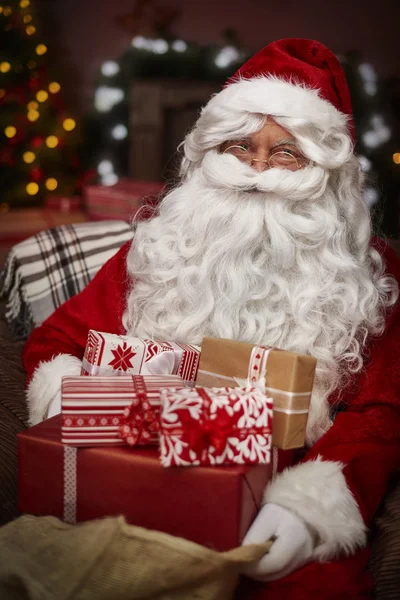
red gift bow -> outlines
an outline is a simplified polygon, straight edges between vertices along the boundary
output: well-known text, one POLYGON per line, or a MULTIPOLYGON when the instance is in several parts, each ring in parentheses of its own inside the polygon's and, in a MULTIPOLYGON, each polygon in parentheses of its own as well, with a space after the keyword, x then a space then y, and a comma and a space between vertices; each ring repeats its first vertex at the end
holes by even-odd
POLYGON ((119 429, 121 437, 125 440, 128 445, 134 446, 140 443, 145 444, 149 442, 152 435, 159 431, 159 422, 155 412, 151 407, 147 399, 147 394, 145 385, 141 378, 136 378, 136 396, 131 405, 125 410, 123 419, 119 429))
MULTIPOLYGON (((215 448, 216 455, 220 455, 226 447, 227 439, 237 432, 237 422, 240 415, 237 414, 233 417, 229 416, 224 409, 219 408, 211 419, 207 416, 198 420, 193 418, 188 411, 181 411, 180 418, 183 430, 182 437, 182 441, 188 443, 189 447, 199 455, 211 446, 215 448)), ((198 393, 202 396, 205 401, 205 412, 209 409, 210 400, 208 396, 202 394, 203 390, 198 389, 198 393)))

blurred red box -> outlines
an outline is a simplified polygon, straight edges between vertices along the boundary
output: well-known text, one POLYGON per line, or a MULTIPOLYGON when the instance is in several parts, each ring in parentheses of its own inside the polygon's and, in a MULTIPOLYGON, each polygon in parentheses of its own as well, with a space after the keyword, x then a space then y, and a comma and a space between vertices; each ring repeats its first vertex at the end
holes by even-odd
POLYGON ((62 213, 68 213, 76 211, 81 210, 82 206, 82 199, 78 196, 63 196, 54 194, 46 197, 45 203, 45 209, 49 210, 58 211, 62 213))
POLYGON ((153 206, 157 205, 157 198, 164 191, 165 187, 163 183, 157 182, 136 181, 127 179, 122 179, 113 186, 91 185, 84 187, 84 193, 85 207, 90 219, 95 220, 122 220, 127 221, 131 220, 138 210, 144 206, 153 206))
POLYGON ((210 467, 164 468, 160 465, 158 448, 144 447, 132 449, 128 447, 72 448, 61 443, 61 419, 56 416, 18 434, 18 487, 20 511, 39 516, 52 515, 61 519, 68 513, 68 506, 64 506, 64 467, 66 467, 65 478, 75 490, 74 477, 70 467, 71 453, 76 459, 76 521, 83 521, 124 514, 129 523, 179 536, 220 551, 224 551, 239 545, 258 511, 263 492, 272 471, 272 465, 210 467))

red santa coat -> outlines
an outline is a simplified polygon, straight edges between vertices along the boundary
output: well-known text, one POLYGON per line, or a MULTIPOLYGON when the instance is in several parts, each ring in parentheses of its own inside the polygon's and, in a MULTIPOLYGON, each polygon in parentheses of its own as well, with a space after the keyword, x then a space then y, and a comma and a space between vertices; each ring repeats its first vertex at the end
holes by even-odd
MULTIPOLYGON (((303 460, 277 476, 265 492, 264 501, 279 504, 295 512, 316 531, 318 542, 314 554, 315 561, 332 561, 337 555, 352 554, 366 544, 366 530, 391 480, 400 469, 400 303, 388 314, 384 335, 370 341, 364 368, 357 376, 341 400, 342 411, 338 412, 331 428, 307 453, 303 460)), ((42 325, 33 331, 23 351, 23 361, 28 374, 28 387, 27 394, 32 423, 43 419, 48 404, 59 390, 62 376, 79 374, 88 331, 92 329, 113 333, 124 334, 122 320, 127 292, 130 284, 126 269, 126 260, 130 242, 123 246, 115 256, 109 260, 85 289, 56 310, 42 325)), ((261 593, 260 598, 301 598, 300 589, 304 590, 304 598, 324 594, 325 598, 357 598, 366 583, 364 579, 355 580, 365 567, 366 554, 362 552, 324 567, 315 562, 285 578, 267 585, 268 594, 261 593), (311 590, 302 577, 303 571, 313 583, 313 596, 308 595, 311 590), (343 589, 352 590, 352 596, 345 595, 343 589), (334 591, 339 585, 341 592, 335 595, 334 591), (329 571, 336 582, 334 586, 329 571)), ((400 283, 400 262, 393 251, 380 240, 374 240, 374 244, 384 258, 387 272, 392 274, 400 283)))

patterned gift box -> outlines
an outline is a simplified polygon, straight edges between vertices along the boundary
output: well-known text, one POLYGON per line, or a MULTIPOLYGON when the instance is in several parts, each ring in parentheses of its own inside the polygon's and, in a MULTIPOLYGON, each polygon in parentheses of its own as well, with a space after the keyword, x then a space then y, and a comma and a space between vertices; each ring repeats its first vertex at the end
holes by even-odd
POLYGON ((192 345, 122 336, 90 330, 82 363, 81 375, 112 376, 141 374, 146 375, 166 375, 173 374, 178 375, 186 382, 194 382, 196 377, 200 353, 200 348, 192 345))
POLYGON ((160 436, 160 460, 163 467, 181 466, 235 464, 269 464, 271 456, 272 400, 259 388, 188 388, 180 390, 166 389, 161 391, 160 436))
POLYGON ((138 375, 121 377, 62 377, 62 419, 61 442, 73 446, 119 445, 127 443, 131 445, 158 444, 160 397, 160 389, 168 387, 179 388, 185 385, 178 375, 156 376, 145 376, 138 375), (121 431, 122 426, 129 428, 121 431))

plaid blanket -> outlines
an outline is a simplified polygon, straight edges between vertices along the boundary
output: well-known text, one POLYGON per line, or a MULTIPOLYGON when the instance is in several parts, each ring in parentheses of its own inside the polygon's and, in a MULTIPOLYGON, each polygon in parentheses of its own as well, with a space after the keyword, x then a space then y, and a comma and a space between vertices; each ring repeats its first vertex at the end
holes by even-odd
POLYGON ((106 261, 114 255, 122 244, 133 237, 132 227, 124 221, 103 221, 60 226, 43 231, 15 245, 7 256, 6 262, 0 276, 0 298, 4 298, 6 305, 6 318, 12 334, 17 339, 26 339, 33 328, 39 325, 59 306, 72 296, 82 291, 106 261))

